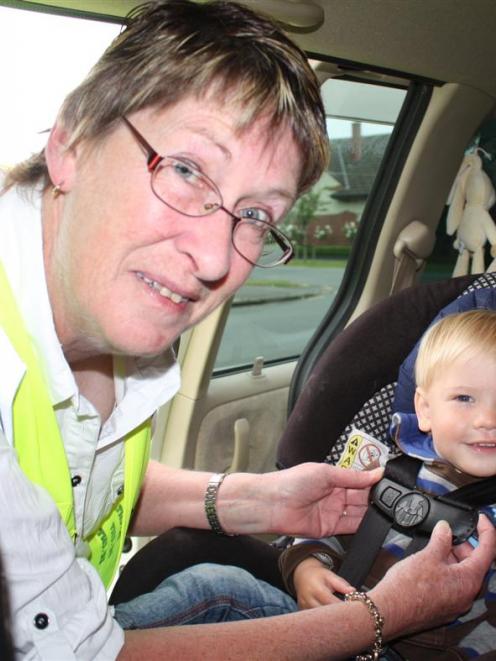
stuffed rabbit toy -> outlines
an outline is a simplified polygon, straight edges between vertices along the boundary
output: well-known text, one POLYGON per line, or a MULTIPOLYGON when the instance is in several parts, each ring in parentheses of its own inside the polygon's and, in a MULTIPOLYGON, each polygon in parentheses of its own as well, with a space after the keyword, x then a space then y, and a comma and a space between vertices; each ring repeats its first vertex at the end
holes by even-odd
MULTIPOLYGON (((447 217, 447 233, 452 236, 456 231, 456 238, 453 245, 459 253, 452 276, 464 275, 469 273, 480 273, 486 270, 484 260, 484 247, 487 240, 491 245, 491 256, 496 258, 496 227, 488 211, 496 200, 496 194, 489 178, 482 168, 482 162, 477 149, 472 153, 466 154, 454 183, 448 199, 449 209, 447 217)), ((491 271, 496 269, 496 259, 491 264, 487 270, 491 271)))

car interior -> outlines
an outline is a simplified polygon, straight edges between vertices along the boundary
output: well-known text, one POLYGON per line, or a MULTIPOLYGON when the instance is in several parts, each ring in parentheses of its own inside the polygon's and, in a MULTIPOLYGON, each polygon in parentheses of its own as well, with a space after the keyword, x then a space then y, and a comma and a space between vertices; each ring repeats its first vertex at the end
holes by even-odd
MULTIPOLYGON (((491 0, 403 0, 243 0, 244 4, 272 15, 305 51, 321 83, 328 124, 332 160, 320 181, 295 206, 283 228, 295 242, 296 258, 289 264, 270 270, 256 269, 234 298, 181 338, 176 350, 182 371, 181 390, 157 415, 152 457, 172 466, 219 472, 242 471, 265 472, 310 459, 321 462, 372 391, 364 385, 362 401, 355 407, 342 403, 342 374, 353 373, 354 383, 374 382, 376 389, 394 380, 394 372, 417 339, 421 327, 474 280, 476 274, 496 269, 492 261, 496 253, 495 196, 496 182, 496 4, 491 0), (469 245, 478 213, 472 214, 468 234, 461 234, 469 189, 465 184, 474 154, 485 175, 485 197, 477 201, 479 215, 485 215, 486 232, 477 247, 469 245), (372 313, 374 322, 364 333, 360 352, 347 342, 346 328, 372 313), (404 291, 419 284, 416 303, 393 308, 391 301, 406 300, 404 291), (293 424, 303 407, 305 424, 293 424), (321 383, 334 384, 319 398, 321 383), (401 317, 401 328, 389 321, 396 315, 401 317), (331 352, 334 362, 323 361, 331 352)), ((69 61, 87 50, 101 24, 117 33, 121 22, 139 0, 0 0, 0 36, 11 18, 37 26, 34 49, 41 53, 54 38, 50 21, 76 24, 83 37, 72 41, 63 57, 69 61)), ((17 35, 16 44, 0 39, 5 68, 14 70, 12 88, 5 90, 1 125, 9 132, 10 112, 21 118, 27 105, 36 118, 37 102, 26 103, 20 92, 37 86, 40 75, 48 87, 57 75, 57 60, 40 72, 30 60, 23 71, 16 70, 27 42, 17 35)), ((11 166, 14 158, 2 150, 3 133, 0 139, 0 165, 11 166)), ((51 119, 37 119, 37 132, 47 129, 51 119)), ((147 540, 134 540, 128 558, 147 540)), ((88 70, 98 53, 85 63, 88 70)))

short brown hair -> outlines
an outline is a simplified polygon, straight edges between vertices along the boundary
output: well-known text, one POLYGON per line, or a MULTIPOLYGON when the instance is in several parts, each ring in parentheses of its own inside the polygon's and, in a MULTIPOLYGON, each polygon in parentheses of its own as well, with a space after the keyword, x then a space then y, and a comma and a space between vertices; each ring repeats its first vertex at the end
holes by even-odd
MULTIPOLYGON (((213 91, 222 100, 234 101, 240 109, 239 128, 240 132, 262 116, 269 118, 269 129, 290 126, 301 152, 302 166, 299 188, 300 194, 316 181, 327 164, 328 146, 325 117, 317 80, 303 52, 270 20, 237 3, 222 0, 200 4, 189 0, 156 0, 136 7, 127 17, 126 26, 105 52, 86 78, 66 99, 61 108, 60 120, 71 133, 71 147, 82 141, 95 141, 110 131, 121 117, 147 107, 166 108, 190 94, 199 97, 213 91)), ((16 184, 31 185, 41 182, 45 188, 51 185, 43 151, 11 169, 7 177, 6 187, 16 184)))

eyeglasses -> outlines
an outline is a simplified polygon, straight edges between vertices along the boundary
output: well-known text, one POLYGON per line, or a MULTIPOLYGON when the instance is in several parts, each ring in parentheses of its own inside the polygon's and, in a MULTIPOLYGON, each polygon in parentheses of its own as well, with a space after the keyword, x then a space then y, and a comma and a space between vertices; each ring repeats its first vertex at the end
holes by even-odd
MULTIPOLYGON (((290 241, 275 225, 254 216, 242 217, 236 215, 224 207, 220 191, 212 180, 185 160, 174 156, 160 156, 126 117, 121 117, 147 156, 147 168, 151 175, 151 187, 153 192, 160 201, 177 212, 190 217, 204 217, 221 209, 232 218, 232 244, 237 253, 253 265, 268 268, 286 263, 292 258, 294 251, 290 241)), ((257 209, 248 209, 247 212, 257 214, 257 209)))

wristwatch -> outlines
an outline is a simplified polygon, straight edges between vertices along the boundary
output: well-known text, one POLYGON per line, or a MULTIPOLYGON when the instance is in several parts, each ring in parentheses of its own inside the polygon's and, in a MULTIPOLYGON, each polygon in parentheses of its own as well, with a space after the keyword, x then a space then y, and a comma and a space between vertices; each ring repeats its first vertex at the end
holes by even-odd
POLYGON ((327 569, 332 570, 334 569, 334 561, 330 554, 323 551, 321 552, 318 551, 311 554, 312 557, 314 557, 322 563, 327 569))

